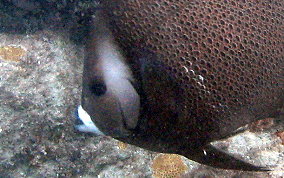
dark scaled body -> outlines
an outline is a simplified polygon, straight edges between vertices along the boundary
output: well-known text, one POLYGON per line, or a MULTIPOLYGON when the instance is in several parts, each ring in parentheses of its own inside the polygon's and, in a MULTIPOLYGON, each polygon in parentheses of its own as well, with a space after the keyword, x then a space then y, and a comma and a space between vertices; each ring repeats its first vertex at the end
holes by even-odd
POLYGON ((217 167, 228 169, 258 170, 261 169, 233 158, 211 147, 207 143, 229 136, 240 127, 259 119, 270 117, 277 117, 284 101, 284 13, 284 1, 274 0, 269 1, 239 0, 180 0, 176 1, 168 0, 120 0, 101 1, 103 14, 108 18, 109 28, 112 32, 115 40, 122 49, 131 68, 137 83, 138 92, 141 98, 141 110, 137 128, 133 130, 131 135, 121 140, 152 150, 161 152, 178 153, 198 162, 217 167))

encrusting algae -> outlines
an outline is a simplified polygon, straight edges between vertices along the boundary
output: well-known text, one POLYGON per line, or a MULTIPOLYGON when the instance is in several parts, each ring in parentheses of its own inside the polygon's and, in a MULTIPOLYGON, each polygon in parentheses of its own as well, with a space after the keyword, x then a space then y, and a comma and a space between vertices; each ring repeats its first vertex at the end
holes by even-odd
POLYGON ((160 154, 153 160, 152 167, 153 173, 153 177, 158 178, 178 178, 180 177, 187 172, 188 168, 183 162, 181 158, 181 156, 174 154, 160 154))
POLYGON ((125 142, 118 141, 117 145, 120 150, 125 150, 127 148, 128 144, 124 143, 125 142))
POLYGON ((276 135, 281 139, 282 143, 283 146, 284 144, 284 130, 282 131, 276 132, 276 135))
POLYGON ((3 46, 5 47, 0 47, 0 58, 2 58, 4 60, 8 61, 19 62, 22 56, 24 56, 26 53, 27 52, 23 49, 19 47, 9 46, 3 46))

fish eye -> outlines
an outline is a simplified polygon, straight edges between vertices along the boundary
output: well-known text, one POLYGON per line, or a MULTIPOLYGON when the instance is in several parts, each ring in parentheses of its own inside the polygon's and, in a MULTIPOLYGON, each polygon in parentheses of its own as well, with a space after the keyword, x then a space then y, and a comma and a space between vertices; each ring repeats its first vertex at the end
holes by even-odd
POLYGON ((97 96, 100 96, 105 94, 107 90, 107 88, 105 84, 105 83, 97 81, 93 81, 89 86, 90 91, 97 96))

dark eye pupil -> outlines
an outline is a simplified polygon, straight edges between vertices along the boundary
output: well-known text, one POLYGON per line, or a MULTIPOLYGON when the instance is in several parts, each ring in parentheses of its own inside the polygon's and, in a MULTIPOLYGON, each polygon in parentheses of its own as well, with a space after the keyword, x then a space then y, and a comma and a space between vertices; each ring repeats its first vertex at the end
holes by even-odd
POLYGON ((89 87, 91 92, 97 96, 100 96, 106 93, 107 89, 105 84, 100 82, 96 82, 92 83, 89 87))

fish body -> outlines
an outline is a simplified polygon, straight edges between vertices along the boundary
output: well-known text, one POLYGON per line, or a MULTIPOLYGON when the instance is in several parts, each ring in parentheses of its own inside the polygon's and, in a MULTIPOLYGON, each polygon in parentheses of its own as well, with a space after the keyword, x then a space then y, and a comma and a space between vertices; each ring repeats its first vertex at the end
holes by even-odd
POLYGON ((181 154, 200 163, 226 169, 262 170, 262 168, 243 162, 212 147, 209 143, 232 135, 238 128, 254 121, 270 117, 277 117, 284 102, 284 13, 284 2, 275 0, 262 2, 250 0, 242 1, 202 1, 198 0, 186 1, 155 0, 143 1, 134 1, 130 0, 118 1, 109 0, 101 2, 103 9, 98 11, 90 31, 90 39, 87 46, 83 78, 82 107, 88 114, 100 132, 118 138, 123 141, 154 151, 181 154))

